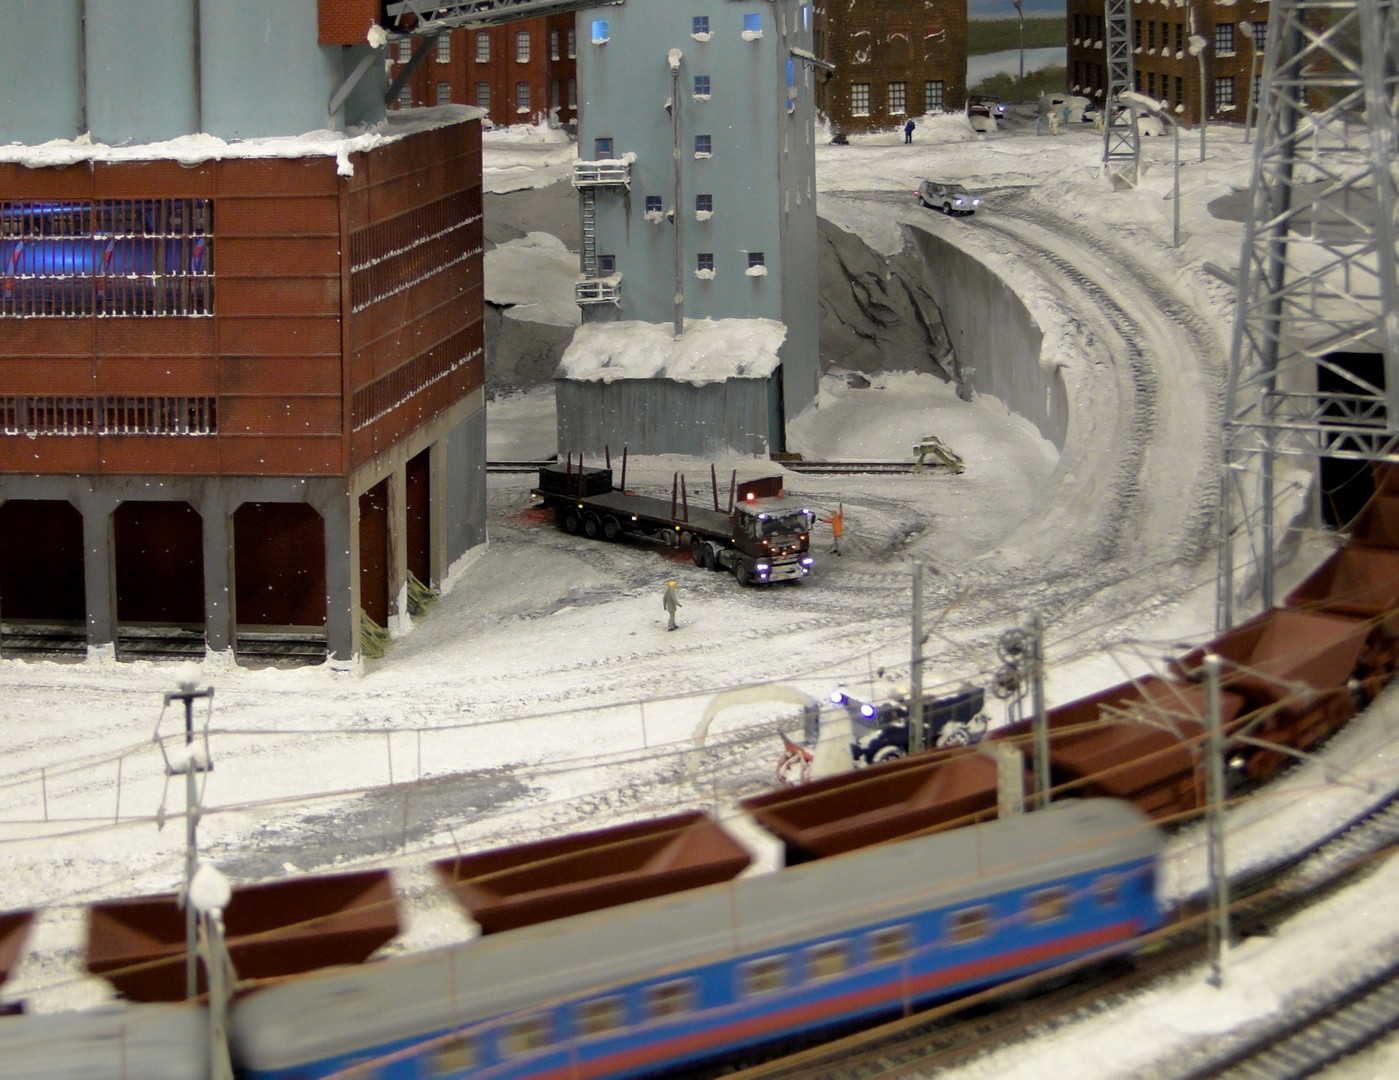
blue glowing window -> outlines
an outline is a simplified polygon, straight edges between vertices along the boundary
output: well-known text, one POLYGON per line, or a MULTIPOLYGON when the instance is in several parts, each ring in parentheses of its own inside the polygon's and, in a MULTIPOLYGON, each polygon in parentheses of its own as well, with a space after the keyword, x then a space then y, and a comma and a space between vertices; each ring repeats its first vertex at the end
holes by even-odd
POLYGON ((609 27, 608 20, 598 20, 591 21, 591 40, 593 44, 601 45, 606 43, 609 39, 609 27))
POLYGON ((693 35, 710 34, 709 16, 694 16, 692 22, 692 31, 693 35))
POLYGON ((762 18, 761 14, 745 14, 743 17, 743 29, 745 33, 756 34, 762 34, 762 18))

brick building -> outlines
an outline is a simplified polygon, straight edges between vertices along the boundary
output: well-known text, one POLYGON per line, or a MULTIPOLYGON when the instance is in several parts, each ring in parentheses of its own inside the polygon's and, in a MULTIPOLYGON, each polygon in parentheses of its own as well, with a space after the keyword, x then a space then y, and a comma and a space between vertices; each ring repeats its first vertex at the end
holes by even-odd
MULTIPOLYGON (((1189 52, 1190 36, 1199 35, 1206 43, 1203 53, 1205 119, 1244 124, 1250 98, 1257 94, 1269 9, 1266 3, 1213 1, 1185 6, 1136 2, 1129 7, 1134 89, 1166 105, 1174 118, 1184 125, 1196 125, 1201 115, 1201 58, 1189 52)), ((1067 0, 1067 76, 1070 91, 1102 104, 1107 78, 1103 5, 1089 0, 1067 0)))
POLYGON ((367 84, 345 89, 366 52, 365 31, 377 5, 348 0, 247 0, 193 11, 194 0, 163 0, 133 10, 119 0, 89 0, 56 4, 0 44, 0 63, 15 106, 1 117, 0 196, 0 620, 6 635, 67 630, 100 652, 152 635, 188 635, 216 652, 287 633, 323 640, 330 657, 352 661, 360 652, 361 612, 383 625, 405 614, 408 573, 431 585, 485 535, 480 123, 478 111, 384 118, 384 64, 369 64, 367 84), (368 135, 325 139, 322 129, 368 126, 368 135), (317 17, 366 8, 339 30, 317 17), (159 46, 161 65, 140 63, 141 53, 159 46), (341 106, 327 125, 326 105, 340 90, 341 106), (129 108, 159 92, 160 109, 129 108), (193 132, 240 138, 223 145, 193 132))
MULTIPOLYGON (((443 34, 427 46, 427 54, 397 94, 397 107, 466 103, 482 108, 494 125, 553 122, 566 125, 577 121, 577 44, 573 14, 521 19, 502 26, 456 29, 443 34)), ((418 43, 404 40, 394 45, 392 75, 396 79, 410 60, 418 43)))
POLYGON ((817 109, 835 132, 866 132, 901 127, 908 118, 964 108, 966 97, 967 3, 963 0, 886 0, 877 4, 827 4, 816 8, 814 53, 836 65, 834 75, 817 88, 817 109))

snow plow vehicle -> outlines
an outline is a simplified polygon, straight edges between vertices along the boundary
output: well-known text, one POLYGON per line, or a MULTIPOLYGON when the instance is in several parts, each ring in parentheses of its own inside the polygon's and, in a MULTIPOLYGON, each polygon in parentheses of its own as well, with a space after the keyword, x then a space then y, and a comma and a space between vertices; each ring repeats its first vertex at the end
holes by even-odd
POLYGON ((683 476, 675 475, 669 500, 625 491, 625 463, 622 484, 615 487, 612 468, 575 466, 570 458, 565 464, 552 463, 539 469, 539 482, 531 494, 552 510, 560 527, 568 533, 612 541, 631 536, 674 547, 689 547, 694 565, 712 570, 732 572, 741 586, 802 579, 810 574, 815 564, 809 550, 815 512, 784 496, 781 476, 759 478, 739 484, 733 475, 727 511, 719 508, 717 479, 711 474, 714 490, 713 509, 691 505, 683 476))

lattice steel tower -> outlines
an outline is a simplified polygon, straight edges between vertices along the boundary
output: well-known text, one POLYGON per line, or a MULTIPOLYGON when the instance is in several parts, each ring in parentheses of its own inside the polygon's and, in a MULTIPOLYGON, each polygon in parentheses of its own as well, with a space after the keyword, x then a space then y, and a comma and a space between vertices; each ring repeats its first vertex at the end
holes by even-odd
POLYGON ((1110 174, 1122 176, 1132 184, 1136 182, 1139 158, 1139 134, 1134 114, 1128 109, 1117 110, 1118 94, 1134 90, 1130 11, 1129 0, 1105 0, 1105 51, 1107 62, 1107 84, 1102 108, 1104 138, 1103 161, 1110 174))
POLYGON ((1348 3, 1274 0, 1268 26, 1251 199, 1243 246, 1225 412, 1217 603, 1217 628, 1232 626, 1240 587, 1256 583, 1263 607, 1273 606, 1279 506, 1278 462, 1290 456, 1316 476, 1324 459, 1399 462, 1399 293, 1396 289, 1396 90, 1399 86, 1399 4, 1394 0, 1354 0, 1348 3))

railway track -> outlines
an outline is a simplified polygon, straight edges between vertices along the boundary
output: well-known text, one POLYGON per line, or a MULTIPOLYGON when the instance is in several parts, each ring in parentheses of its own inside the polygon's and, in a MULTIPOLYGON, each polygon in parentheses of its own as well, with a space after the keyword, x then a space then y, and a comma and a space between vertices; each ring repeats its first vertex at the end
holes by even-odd
MULTIPOLYGON (((774 462, 784 469, 796 473, 810 475, 916 474, 933 470, 950 472, 949 467, 941 463, 930 462, 921 466, 914 462, 878 462, 781 460, 774 462)), ((534 472, 544 466, 557 463, 553 461, 488 461, 486 467, 488 472, 506 474, 521 474, 534 472)))

